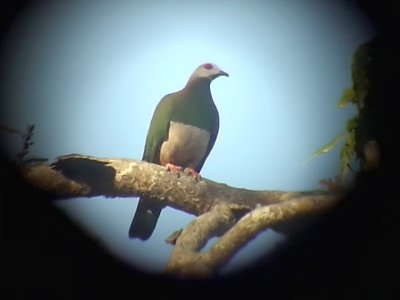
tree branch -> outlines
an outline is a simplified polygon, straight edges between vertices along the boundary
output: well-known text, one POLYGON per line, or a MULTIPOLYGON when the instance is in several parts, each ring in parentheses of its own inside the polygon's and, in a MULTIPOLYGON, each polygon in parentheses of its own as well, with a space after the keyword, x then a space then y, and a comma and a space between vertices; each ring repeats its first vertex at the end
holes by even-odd
POLYGON ((207 277, 226 264, 239 250, 260 233, 271 226, 289 219, 303 215, 324 211, 333 205, 336 201, 335 196, 305 196, 300 198, 266 206, 260 206, 251 211, 244 216, 235 224, 235 218, 228 206, 222 204, 216 205, 213 209, 199 217, 195 220, 183 231, 174 248, 166 271, 181 277, 207 277), (221 232, 222 236, 207 252, 198 252, 212 236, 216 236, 215 231, 217 227, 221 232))
POLYGON ((100 158, 78 155, 67 155, 58 158, 51 166, 43 165, 25 166, 22 172, 23 176, 37 188, 54 194, 56 199, 62 199, 81 196, 88 197, 103 195, 107 197, 127 197, 150 196, 159 200, 170 206, 198 216, 210 210, 215 201, 227 203, 232 210, 246 212, 252 210, 257 206, 277 203, 305 196, 322 195, 329 195, 329 193, 322 191, 292 192, 276 191, 256 191, 232 187, 228 185, 215 182, 204 178, 196 180, 182 172, 180 176, 168 171, 163 167, 159 165, 137 160, 106 158, 100 158))
POLYGON ((171 257, 167 266, 166 273, 177 275, 183 277, 189 276, 204 277, 209 275, 214 269, 209 255, 205 255, 200 251, 211 237, 222 235, 222 234, 235 224, 236 220, 234 215, 228 205, 219 204, 214 206, 211 210, 198 217, 187 226, 181 233, 172 252, 171 257))
POLYGON ((141 161, 124 159, 104 158, 76 155, 61 156, 50 166, 44 165, 24 166, 21 172, 26 179, 37 188, 53 194, 55 200, 81 196, 90 197, 101 195, 108 197, 126 197, 145 196, 155 198, 167 205, 198 216, 178 237, 166 271, 179 276, 208 276, 214 273, 225 264, 248 242, 265 229, 279 222, 283 222, 299 215, 321 212, 331 206, 338 200, 340 195, 321 191, 296 192, 272 191, 256 191, 232 187, 206 179, 197 180, 183 173, 179 175, 168 171, 162 166, 141 161), (199 252, 210 238, 223 235, 208 252, 199 252))

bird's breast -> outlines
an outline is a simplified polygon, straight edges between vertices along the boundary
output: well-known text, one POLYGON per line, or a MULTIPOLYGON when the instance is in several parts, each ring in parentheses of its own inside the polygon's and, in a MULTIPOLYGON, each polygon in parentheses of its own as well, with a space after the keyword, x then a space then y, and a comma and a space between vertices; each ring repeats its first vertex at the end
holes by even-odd
POLYGON ((210 133, 203 129, 194 126, 172 121, 170 124, 168 138, 162 145, 160 151, 160 162, 162 166, 170 163, 181 166, 185 168, 188 167, 196 169, 206 152, 210 139, 210 133))

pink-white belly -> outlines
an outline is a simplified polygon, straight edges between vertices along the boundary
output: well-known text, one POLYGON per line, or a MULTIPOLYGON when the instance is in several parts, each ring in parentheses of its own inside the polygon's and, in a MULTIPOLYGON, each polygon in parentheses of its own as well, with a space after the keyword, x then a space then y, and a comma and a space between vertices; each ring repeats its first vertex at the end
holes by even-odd
POLYGON ((210 133, 203 129, 193 126, 177 122, 171 122, 170 124, 168 140, 163 143, 160 150, 160 161, 161 165, 165 165, 168 163, 181 166, 185 168, 188 167, 195 169, 203 158, 209 143, 210 137, 210 133))

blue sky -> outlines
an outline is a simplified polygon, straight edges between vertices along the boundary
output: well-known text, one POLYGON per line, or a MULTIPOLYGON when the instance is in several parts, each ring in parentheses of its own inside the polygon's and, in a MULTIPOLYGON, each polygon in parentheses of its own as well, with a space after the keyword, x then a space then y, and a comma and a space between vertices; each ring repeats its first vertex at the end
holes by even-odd
MULTIPOLYGON (((53 159, 63 154, 76 153, 105 157, 141 158, 148 126, 155 106, 164 95, 182 88, 193 71, 200 63, 213 62, 230 74, 229 78, 219 78, 212 83, 212 93, 220 115, 220 130, 215 146, 202 170, 203 177, 238 187, 253 189, 305 190, 320 188, 319 180, 338 174, 338 149, 302 165, 309 155, 343 130, 345 121, 356 112, 350 107, 339 111, 336 104, 344 89, 351 85, 350 71, 352 54, 358 46, 372 38, 374 33, 367 20, 350 1, 285 0, 251 1, 154 1, 49 1, 33 7, 15 20, 11 34, 2 44, 3 53, 1 74, 3 82, 1 124, 23 130, 27 124, 36 124, 32 155, 53 159)), ((163 271, 172 248, 163 241, 173 231, 188 224, 194 217, 170 208, 164 209, 153 237, 146 242, 129 239, 127 232, 138 201, 131 199, 106 199, 100 197, 92 199, 82 198, 58 202, 58 206, 114 254, 130 264, 152 272, 163 271)), ((235 269, 282 243, 283 236, 267 230, 243 250, 225 270, 235 269)), ((16 141, 8 137, 11 152, 15 151, 16 141)))

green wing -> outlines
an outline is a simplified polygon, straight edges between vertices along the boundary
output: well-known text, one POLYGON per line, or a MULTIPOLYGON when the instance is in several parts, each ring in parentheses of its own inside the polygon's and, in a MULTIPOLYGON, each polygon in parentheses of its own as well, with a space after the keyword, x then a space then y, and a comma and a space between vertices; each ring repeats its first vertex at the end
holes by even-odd
POLYGON ((160 164, 160 149, 163 142, 168 139, 168 135, 170 122, 172 113, 172 109, 173 105, 176 101, 173 93, 168 95, 164 96, 157 106, 155 110, 151 121, 146 140, 145 147, 142 160, 153 163, 160 164))

